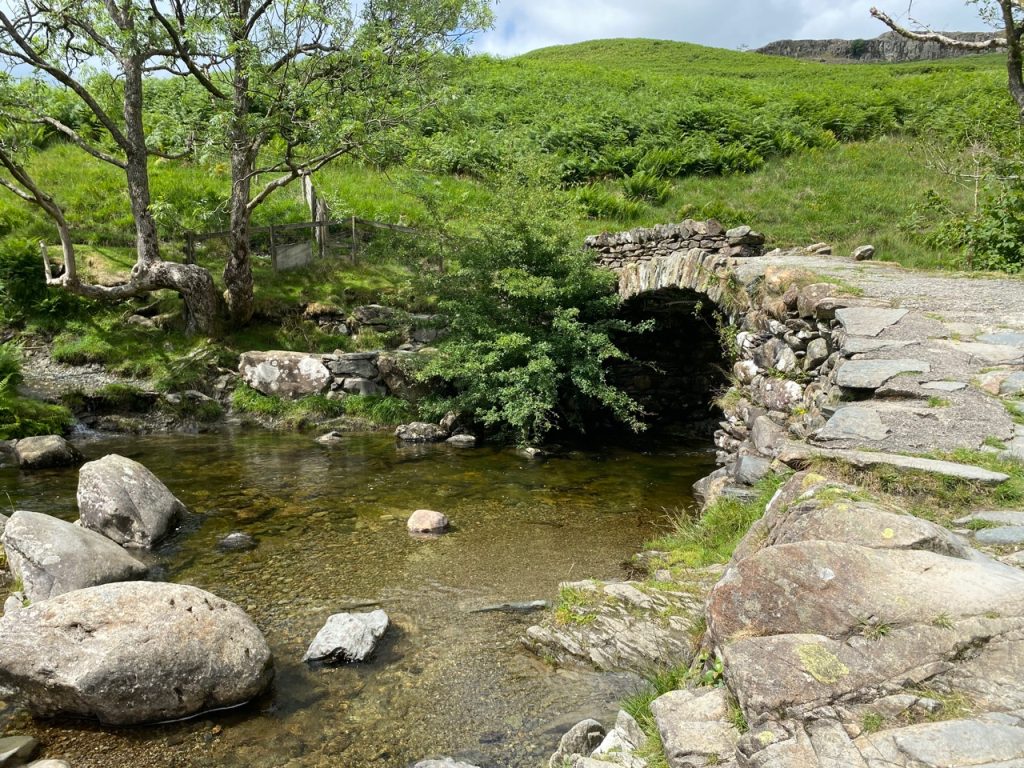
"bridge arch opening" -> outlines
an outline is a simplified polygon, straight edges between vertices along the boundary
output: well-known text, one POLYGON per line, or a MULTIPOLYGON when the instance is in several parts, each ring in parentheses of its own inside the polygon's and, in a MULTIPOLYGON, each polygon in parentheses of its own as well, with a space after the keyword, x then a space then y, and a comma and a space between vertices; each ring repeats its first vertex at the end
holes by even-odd
POLYGON ((711 437, 721 418, 721 412, 714 404, 715 397, 728 386, 729 364, 719 333, 723 318, 708 296, 693 290, 672 286, 644 292, 630 298, 622 304, 618 317, 634 323, 653 321, 653 329, 644 333, 622 334, 617 338, 618 346, 632 359, 615 363, 610 370, 610 379, 642 405, 645 413, 646 435, 657 437, 695 439, 711 437))

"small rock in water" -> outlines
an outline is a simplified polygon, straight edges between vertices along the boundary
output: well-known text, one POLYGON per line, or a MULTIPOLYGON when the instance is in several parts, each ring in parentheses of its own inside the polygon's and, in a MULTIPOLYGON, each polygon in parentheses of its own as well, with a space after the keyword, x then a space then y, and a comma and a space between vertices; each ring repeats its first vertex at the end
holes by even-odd
POLYGON ((316 442, 325 445, 336 444, 343 441, 343 436, 340 432, 333 430, 317 438, 316 442))
POLYGON ((39 742, 34 738, 27 736, 8 736, 0 739, 0 767, 19 765, 31 758, 39 746, 39 742))
POLYGON ((456 761, 453 758, 447 757, 436 759, 431 759, 418 762, 412 768, 478 768, 470 764, 456 761))
POLYGON ((450 437, 446 442, 449 444, 458 447, 475 447, 477 440, 473 435, 465 434, 460 434, 450 437))
POLYGON ((246 551, 256 548, 257 542, 253 536, 247 533, 241 532, 232 532, 218 539, 218 548, 227 551, 246 551))
POLYGON ((421 509, 415 511, 408 520, 407 524, 408 530, 412 533, 420 533, 437 534, 442 533, 448 529, 449 525, 449 521, 447 517, 441 513, 431 510, 421 509))
POLYGON ((331 615, 312 642, 303 658, 305 662, 344 663, 361 662, 372 654, 389 625, 388 616, 382 609, 366 613, 342 613, 331 615))
POLYGON ((84 459, 81 453, 61 436, 55 435, 24 438, 15 443, 14 449, 19 465, 22 469, 39 469, 70 466, 81 463, 84 459))
POLYGON ((517 454, 524 458, 535 460, 546 458, 548 454, 544 450, 530 446, 517 449, 517 454))
POLYGON ((419 443, 425 443, 442 442, 448 437, 448 433, 439 425, 425 422, 413 422, 397 427, 395 434, 396 438, 402 442, 419 443))

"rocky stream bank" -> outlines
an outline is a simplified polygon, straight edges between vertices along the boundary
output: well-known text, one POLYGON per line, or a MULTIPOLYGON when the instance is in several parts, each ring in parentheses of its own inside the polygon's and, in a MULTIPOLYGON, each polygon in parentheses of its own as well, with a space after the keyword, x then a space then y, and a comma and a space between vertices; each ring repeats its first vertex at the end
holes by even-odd
MULTIPOLYGON (((729 261, 700 249, 681 249, 620 266, 623 295, 676 288, 702 293, 730 317, 732 331, 722 336, 735 358, 730 387, 718 401, 725 415, 715 438, 721 468, 696 484, 704 510, 725 498, 748 504, 757 496, 753 486, 770 473, 789 477, 742 540, 724 570, 675 567, 665 553, 644 553, 647 580, 621 583, 578 582, 562 585, 575 597, 568 617, 552 616, 526 633, 525 646, 561 663, 646 671, 691 665, 686 688, 665 693, 650 704, 651 729, 644 730, 624 711, 608 734, 598 722, 582 723, 567 734, 550 768, 660 765, 662 757, 670 768, 732 764, 742 768, 837 767, 1007 766, 1024 764, 1024 511, 982 509, 951 517, 937 498, 919 507, 929 487, 957 488, 985 503, 1015 479, 969 462, 971 456, 995 455, 1012 466, 1024 459, 1024 431, 1018 409, 1024 374, 1024 295, 1019 280, 913 274, 889 265, 865 264, 802 250, 729 261)), ((656 239, 651 231, 640 231, 632 240, 656 239)))

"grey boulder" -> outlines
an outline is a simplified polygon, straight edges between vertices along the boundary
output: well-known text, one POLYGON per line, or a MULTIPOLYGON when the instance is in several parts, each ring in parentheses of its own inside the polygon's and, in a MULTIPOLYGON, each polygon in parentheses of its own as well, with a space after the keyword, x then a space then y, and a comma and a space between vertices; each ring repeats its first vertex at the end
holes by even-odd
POLYGON ((29 511, 16 511, 10 519, 0 539, 5 551, 12 574, 22 580, 24 596, 34 603, 71 591, 107 583, 140 579, 146 575, 147 567, 109 539, 98 533, 48 515, 29 511))
POLYGON ((122 725, 185 718, 207 711, 240 705, 265 691, 272 677, 272 656, 266 640, 250 618, 236 605, 192 586, 147 582, 128 582, 103 585, 67 593, 0 618, 0 645, 5 649, 0 662, 0 685, 17 688, 30 712, 40 716, 66 715, 96 718, 107 724, 122 725))
POLYGON ((388 615, 382 610, 376 610, 366 613, 341 613, 330 616, 316 636, 303 657, 303 661, 323 663, 345 663, 362 662, 372 654, 389 625, 388 615))
POLYGON ((456 761, 449 757, 445 757, 437 759, 431 759, 418 762, 412 768, 477 768, 477 767, 467 763, 456 761))
POLYGON ((73 466, 85 460, 82 454, 62 437, 57 435, 24 438, 15 442, 15 456, 21 469, 38 469, 73 466))
POLYGON ((128 546, 150 548, 168 533, 177 518, 188 510, 151 471, 139 463, 116 454, 111 454, 98 460, 85 464, 80 471, 77 498, 82 525, 103 534, 116 543, 128 546))
POLYGON ((321 393, 328 387, 332 379, 331 373, 323 362, 321 356, 287 351, 269 351, 265 352, 247 352, 240 357, 239 374, 246 384, 263 394, 293 399, 299 397, 321 393))
POLYGON ((442 442, 448 437, 448 433, 439 425, 425 422, 412 422, 412 423, 401 425, 396 429, 395 435, 397 439, 403 442, 418 443, 423 443, 442 442))

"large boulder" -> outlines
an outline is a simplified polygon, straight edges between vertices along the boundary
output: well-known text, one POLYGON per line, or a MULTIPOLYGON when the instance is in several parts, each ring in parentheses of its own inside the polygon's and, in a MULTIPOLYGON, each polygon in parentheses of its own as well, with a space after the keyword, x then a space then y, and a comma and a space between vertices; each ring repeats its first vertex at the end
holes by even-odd
POLYGON ((27 511, 15 511, 0 537, 12 574, 22 580, 24 596, 34 603, 71 591, 107 583, 140 579, 146 575, 147 567, 105 536, 45 514, 27 511))
POLYGON ((19 465, 23 469, 39 469, 72 466, 76 465, 85 460, 82 454, 62 437, 57 435, 23 438, 15 443, 15 455, 19 465))
POLYGON ((150 548, 168 533, 176 518, 188 510, 151 471, 137 462, 116 454, 110 454, 96 461, 87 463, 80 470, 77 498, 82 525, 98 532, 121 545, 150 548))
POLYGON ((121 725, 177 719, 244 703, 263 692, 272 678, 272 656, 263 634, 239 607, 193 586, 146 582, 130 582, 103 585, 67 593, 0 618, 0 685, 17 688, 29 710, 40 717, 65 715, 96 718, 105 723, 121 725))
POLYGON ((241 355, 239 366, 239 373, 246 384, 263 394, 292 399, 324 392, 332 382, 332 376, 319 355, 284 351, 267 351, 265 352, 248 352, 241 355))

